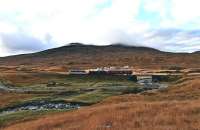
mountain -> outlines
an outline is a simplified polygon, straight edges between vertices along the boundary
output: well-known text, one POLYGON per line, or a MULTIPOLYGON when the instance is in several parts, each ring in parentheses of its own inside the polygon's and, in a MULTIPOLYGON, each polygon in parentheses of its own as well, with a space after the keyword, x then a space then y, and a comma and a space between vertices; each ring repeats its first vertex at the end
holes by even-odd
POLYGON ((176 66, 180 67, 191 68, 198 68, 200 65, 200 53, 177 53, 163 52, 152 48, 142 47, 126 46, 121 44, 102 46, 89 45, 85 45, 78 43, 73 43, 69 45, 57 48, 51 49, 36 53, 19 55, 0 58, 0 66, 24 66, 40 70, 57 71, 63 71, 74 68, 93 68, 105 66, 132 66, 136 68, 168 68, 176 66))

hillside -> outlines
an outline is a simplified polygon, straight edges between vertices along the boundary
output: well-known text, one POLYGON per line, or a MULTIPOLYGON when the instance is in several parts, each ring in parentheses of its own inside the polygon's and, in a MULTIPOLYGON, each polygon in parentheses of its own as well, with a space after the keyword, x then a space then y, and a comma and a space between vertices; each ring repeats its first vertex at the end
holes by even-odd
POLYGON ((183 67, 190 68, 196 68, 200 66, 200 59, 200 53, 176 53, 162 52, 158 50, 150 48, 144 47, 136 47, 121 45, 120 44, 114 45, 102 46, 86 45, 75 43, 69 45, 40 52, 36 53, 0 58, 0 66, 17 66, 21 65, 38 70, 55 71, 63 71, 72 68, 92 68, 106 66, 123 66, 127 65, 136 67, 137 68, 169 68, 173 66, 183 67))
POLYGON ((161 130, 165 129, 174 130, 196 130, 200 128, 200 122, 199 118, 200 114, 199 107, 200 109, 200 94, 199 96, 200 81, 198 75, 197 77, 191 77, 180 80, 166 90, 157 92, 147 92, 142 94, 136 95, 132 94, 120 96, 113 97, 109 98, 103 102, 93 106, 89 107, 82 108, 78 110, 64 113, 51 115, 35 120, 20 123, 12 125, 4 130, 27 130, 25 129, 34 130, 50 130, 48 129, 55 130, 61 129, 64 130, 105 130, 109 129, 114 130, 133 130, 131 129, 140 130, 161 130))

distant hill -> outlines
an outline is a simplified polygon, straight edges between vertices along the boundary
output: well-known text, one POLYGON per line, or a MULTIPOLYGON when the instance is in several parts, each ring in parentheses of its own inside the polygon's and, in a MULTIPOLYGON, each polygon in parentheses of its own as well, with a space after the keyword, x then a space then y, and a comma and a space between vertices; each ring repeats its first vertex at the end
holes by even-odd
POLYGON ((200 51, 197 51, 193 53, 200 54, 200 51))
POLYGON ((142 47, 127 46, 119 44, 114 45, 102 46, 89 45, 85 45, 78 43, 73 43, 69 45, 57 48, 51 49, 36 53, 20 55, 0 58, 0 66, 17 66, 21 65, 42 70, 58 71, 62 71, 73 68, 92 68, 106 66, 125 66, 129 65, 138 68, 168 68, 176 66, 181 67, 192 68, 196 68, 200 66, 200 52, 192 53, 177 53, 163 52, 152 48, 142 47))

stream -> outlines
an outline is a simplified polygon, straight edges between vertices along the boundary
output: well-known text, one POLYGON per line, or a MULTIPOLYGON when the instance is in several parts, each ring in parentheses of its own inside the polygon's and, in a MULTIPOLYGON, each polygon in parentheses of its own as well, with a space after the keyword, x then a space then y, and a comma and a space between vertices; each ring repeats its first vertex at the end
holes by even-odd
POLYGON ((1 109, 0 112, 0 116, 7 115, 5 114, 10 114, 22 111, 29 111, 27 110, 34 111, 40 111, 44 110, 42 111, 53 110, 68 110, 79 109, 80 107, 81 106, 77 103, 78 104, 73 103, 69 103, 54 101, 55 102, 45 101, 32 101, 34 102, 30 102, 14 106, 1 109))
POLYGON ((143 86, 142 88, 145 90, 151 90, 156 89, 154 90, 159 89, 164 89, 168 87, 168 84, 164 83, 154 82, 153 81, 144 79, 145 80, 139 80, 137 83, 143 86))
POLYGON ((6 86, 0 82, 0 91, 13 92, 24 92, 24 90, 19 88, 17 88, 11 87, 13 88, 6 86))
MULTIPOLYGON (((79 109, 81 104, 82 103, 68 103, 61 101, 31 101, 33 102, 28 102, 23 104, 17 105, 10 107, 0 109, 0 116, 3 116, 7 114, 10 114, 22 111, 40 111, 57 110, 68 110, 79 109)), ((143 86, 144 91, 151 90, 164 89, 168 87, 168 86, 169 85, 156 82, 157 83, 147 80, 141 80, 137 82, 137 83, 143 86)), ((12 87, 8 87, 4 85, 0 82, 0 91, 15 92, 26 92, 31 90, 29 89, 24 89, 12 87)))
MULTIPOLYGON (((68 103, 61 101, 33 101, 31 102, 26 103, 19 105, 17 105, 10 107, 0 109, 0 116, 2 116, 6 114, 11 114, 16 112, 32 110, 30 111, 36 111, 45 110, 43 111, 52 110, 69 110, 76 109, 80 108, 80 105, 77 103, 68 103)), ((12 87, 8 87, 4 85, 0 82, 0 91, 12 92, 16 92, 20 93, 23 92, 32 91, 29 89, 26 90, 24 89, 12 87)))

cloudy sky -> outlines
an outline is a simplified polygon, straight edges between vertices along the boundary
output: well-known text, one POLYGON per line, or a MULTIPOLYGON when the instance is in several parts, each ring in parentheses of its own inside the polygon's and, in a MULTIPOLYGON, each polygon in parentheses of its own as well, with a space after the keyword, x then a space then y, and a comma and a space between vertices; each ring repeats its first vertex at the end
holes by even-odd
POLYGON ((33 52, 64 45, 73 42, 79 42, 87 44, 104 45, 115 43, 124 43, 130 45, 144 46, 153 47, 164 51, 181 52, 191 52, 200 50, 200 0, 0 0, 0 56, 4 56, 25 53, 33 52))

